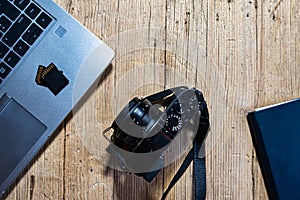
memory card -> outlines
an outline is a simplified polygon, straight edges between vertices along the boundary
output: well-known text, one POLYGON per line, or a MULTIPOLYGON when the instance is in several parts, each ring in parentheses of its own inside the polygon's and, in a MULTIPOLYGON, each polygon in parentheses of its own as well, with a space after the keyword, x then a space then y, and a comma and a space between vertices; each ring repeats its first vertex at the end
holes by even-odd
POLYGON ((36 82, 38 85, 46 87, 55 95, 59 94, 69 83, 69 81, 64 75, 62 71, 59 71, 57 67, 52 63, 47 67, 45 67, 41 65, 39 66, 36 78, 36 82))
POLYGON ((42 86, 46 86, 44 83, 43 78, 42 80, 42 75, 43 71, 47 68, 45 67, 41 65, 40 65, 38 69, 37 75, 35 80, 37 84, 42 86))

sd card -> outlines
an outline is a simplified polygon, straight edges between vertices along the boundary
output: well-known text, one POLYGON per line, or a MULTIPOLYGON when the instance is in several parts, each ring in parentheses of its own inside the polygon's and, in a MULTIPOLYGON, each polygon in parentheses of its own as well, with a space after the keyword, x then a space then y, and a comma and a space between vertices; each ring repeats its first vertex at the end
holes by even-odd
POLYGON ((52 63, 47 67, 43 67, 45 66, 40 65, 37 72, 36 78, 35 80, 38 85, 46 87, 55 95, 59 94, 69 83, 69 81, 65 76, 62 71, 59 71, 57 67, 52 63))

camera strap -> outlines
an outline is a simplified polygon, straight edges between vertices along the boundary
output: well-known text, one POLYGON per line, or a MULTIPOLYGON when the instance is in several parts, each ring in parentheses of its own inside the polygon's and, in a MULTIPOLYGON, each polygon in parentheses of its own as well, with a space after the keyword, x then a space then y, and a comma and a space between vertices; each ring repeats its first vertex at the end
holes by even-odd
POLYGON ((154 102, 158 100, 163 99, 165 97, 170 95, 174 93, 180 89, 188 89, 187 87, 183 86, 178 86, 180 87, 176 87, 171 89, 164 90, 155 94, 153 94, 149 96, 148 96, 144 98, 150 101, 150 102, 154 102))
POLYGON ((206 195, 206 166, 205 157, 201 158, 198 157, 199 149, 200 151, 201 143, 198 141, 194 140, 193 144, 193 148, 191 149, 177 172, 173 178, 165 192, 163 194, 161 200, 164 200, 169 192, 186 171, 192 161, 193 161, 194 184, 195 200, 204 200, 206 195))
POLYGON ((206 162, 205 157, 201 158, 198 155, 201 147, 203 143, 207 132, 209 128, 209 122, 208 111, 206 103, 201 92, 195 89, 194 91, 198 94, 198 99, 200 103, 200 107, 201 113, 198 130, 196 135, 193 141, 193 146, 187 155, 177 172, 171 181, 168 187, 162 196, 161 200, 164 200, 170 191, 173 187, 186 171, 192 161, 193 161, 194 186, 194 190, 195 200, 205 200, 206 194, 206 162))

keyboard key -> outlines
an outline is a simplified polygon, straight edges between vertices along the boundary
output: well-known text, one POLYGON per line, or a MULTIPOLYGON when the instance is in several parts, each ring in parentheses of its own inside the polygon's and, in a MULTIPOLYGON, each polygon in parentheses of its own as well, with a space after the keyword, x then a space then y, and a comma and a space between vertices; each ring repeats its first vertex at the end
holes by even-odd
POLYGON ((51 17, 50 17, 45 13, 44 12, 37 18, 36 22, 44 29, 50 24, 52 20, 51 17))
POLYGON ((14 3, 19 9, 24 10, 26 6, 30 3, 30 0, 15 0, 14 3))
POLYGON ((5 14, 9 19, 14 20, 19 16, 21 12, 14 6, 6 0, 0 0, 0 15, 3 14, 5 14))
POLYGON ((0 63, 0 78, 5 79, 10 72, 12 70, 4 63, 0 63))
POLYGON ((20 39, 14 47, 14 51, 20 55, 21 57, 25 55, 29 48, 29 47, 26 43, 21 40, 20 39))
POLYGON ((40 13, 41 9, 36 6, 35 4, 31 3, 28 7, 25 12, 31 19, 35 19, 38 14, 40 13))
POLYGON ((20 61, 20 57, 13 52, 9 52, 9 54, 4 58, 6 59, 4 59, 7 64, 11 67, 12 67, 12 68, 16 66, 16 64, 20 61))
POLYGON ((0 21, 0 31, 4 32, 2 33, 6 32, 11 25, 12 24, 9 19, 4 16, 1 16, 0 21))
POLYGON ((13 45, 19 38, 26 29, 30 24, 31 23, 30 19, 25 16, 26 15, 21 15, 18 19, 8 31, 5 35, 2 40, 6 44, 10 47, 14 46, 13 45))
POLYGON ((27 30, 24 34, 22 38, 29 44, 32 45, 37 39, 41 34, 44 31, 35 24, 32 24, 27 30))
POLYGON ((9 50, 9 49, 4 43, 0 42, 0 57, 1 59, 4 58, 4 57, 9 50))

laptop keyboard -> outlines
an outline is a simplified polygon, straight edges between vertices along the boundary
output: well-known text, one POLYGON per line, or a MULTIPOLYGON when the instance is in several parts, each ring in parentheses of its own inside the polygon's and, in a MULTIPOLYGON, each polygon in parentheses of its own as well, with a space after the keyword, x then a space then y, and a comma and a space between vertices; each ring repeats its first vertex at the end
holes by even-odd
POLYGON ((12 72, 14 67, 16 66, 29 50, 32 45, 36 42, 43 32, 49 25, 53 19, 51 16, 40 7, 31 0, 0 0, 0 67, 0 86, 3 81, 12 72))

